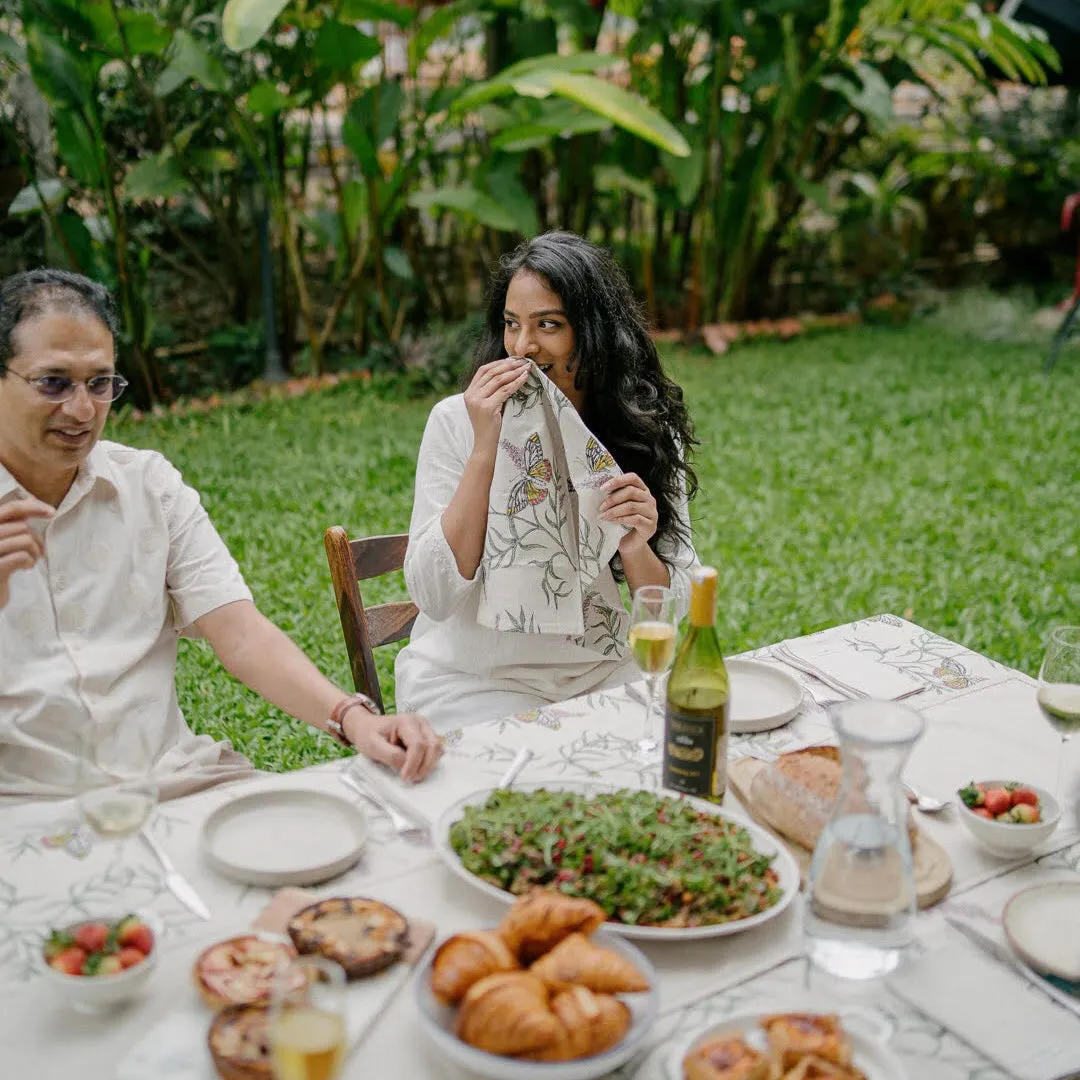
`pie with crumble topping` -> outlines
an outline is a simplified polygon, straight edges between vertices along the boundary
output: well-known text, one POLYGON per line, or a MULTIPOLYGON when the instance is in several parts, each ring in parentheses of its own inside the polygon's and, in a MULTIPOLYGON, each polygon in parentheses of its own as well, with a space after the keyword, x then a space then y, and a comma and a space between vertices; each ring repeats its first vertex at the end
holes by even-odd
POLYGON ((402 957, 409 943, 407 920, 396 910, 378 901, 362 898, 335 898, 322 901, 305 908, 292 918, 288 925, 288 932, 298 951, 303 954, 317 954, 339 963, 350 980, 372 975, 392 965, 402 957))
POLYGON ((209 1030, 208 1043, 215 1066, 222 1080, 272 1080, 273 1074, 270 1055, 268 1024, 269 1009, 264 1005, 230 1005, 218 1012, 209 1030))

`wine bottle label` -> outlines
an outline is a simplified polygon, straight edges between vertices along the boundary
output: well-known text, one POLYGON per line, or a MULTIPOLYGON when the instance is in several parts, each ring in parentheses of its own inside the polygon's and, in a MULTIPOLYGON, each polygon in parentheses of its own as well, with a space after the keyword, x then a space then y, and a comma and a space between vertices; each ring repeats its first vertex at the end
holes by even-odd
POLYGON ((666 710, 663 768, 663 785, 672 790, 718 802, 722 800, 726 787, 727 736, 728 726, 728 702, 719 709, 704 711, 678 709, 669 703, 666 710))

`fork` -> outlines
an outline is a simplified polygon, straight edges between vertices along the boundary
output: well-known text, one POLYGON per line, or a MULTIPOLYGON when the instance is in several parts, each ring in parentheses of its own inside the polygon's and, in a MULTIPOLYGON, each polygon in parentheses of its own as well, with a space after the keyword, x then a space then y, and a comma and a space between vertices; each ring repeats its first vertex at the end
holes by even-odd
POLYGON ((430 833, 428 827, 417 823, 399 811, 388 801, 370 789, 362 785, 349 773, 345 772, 340 775, 341 782, 373 804, 388 817, 396 833, 405 839, 430 843, 430 833))

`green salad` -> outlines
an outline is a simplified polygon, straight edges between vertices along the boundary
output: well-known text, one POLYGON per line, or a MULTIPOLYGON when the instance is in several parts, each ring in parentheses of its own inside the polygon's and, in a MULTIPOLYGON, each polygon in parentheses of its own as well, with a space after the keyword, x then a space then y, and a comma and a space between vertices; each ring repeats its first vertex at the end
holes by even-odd
POLYGON ((481 879, 518 896, 538 885, 552 886, 569 895, 589 898, 604 908, 610 920, 635 925, 680 928, 718 924, 752 916, 776 904, 782 894, 771 857, 757 852, 746 829, 678 800, 643 791, 624 790, 588 795, 542 789, 526 792, 500 789, 491 794, 484 805, 470 806, 450 830, 450 843, 466 869, 481 879))

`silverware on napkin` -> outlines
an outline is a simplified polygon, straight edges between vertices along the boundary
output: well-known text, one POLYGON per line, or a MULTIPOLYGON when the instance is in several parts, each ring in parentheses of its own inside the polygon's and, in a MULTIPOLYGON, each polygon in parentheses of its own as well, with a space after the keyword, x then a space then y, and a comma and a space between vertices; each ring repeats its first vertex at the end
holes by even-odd
MULTIPOLYGON (((773 647, 771 651, 772 658, 815 679, 849 699, 865 699, 872 696, 853 686, 801 656, 797 655, 788 645, 786 641, 782 641, 773 647)), ((891 698, 891 700, 901 701, 922 693, 930 687, 925 682, 891 698)))
POLYGON ((535 755, 531 749, 523 747, 518 752, 508 769, 498 784, 499 788, 509 789, 522 770, 535 755))
POLYGON ((352 766, 341 773, 340 778, 343 783, 375 806, 390 819, 392 826, 399 836, 408 840, 430 843, 430 824, 422 820, 415 813, 409 812, 392 796, 367 768, 362 769, 352 766))
POLYGON ((952 914, 945 914, 946 922, 958 931, 985 953, 1006 966, 1030 984, 1044 993, 1058 1004, 1080 1017, 1080 1000, 1059 989, 1026 967, 1011 951, 1008 947, 972 923, 969 919, 952 914))
POLYGON ((143 830, 139 834, 159 862, 165 874, 166 886, 181 903, 197 916, 205 920, 212 919, 210 910, 192 886, 176 869, 170 858, 163 849, 150 835, 147 831, 143 830))

